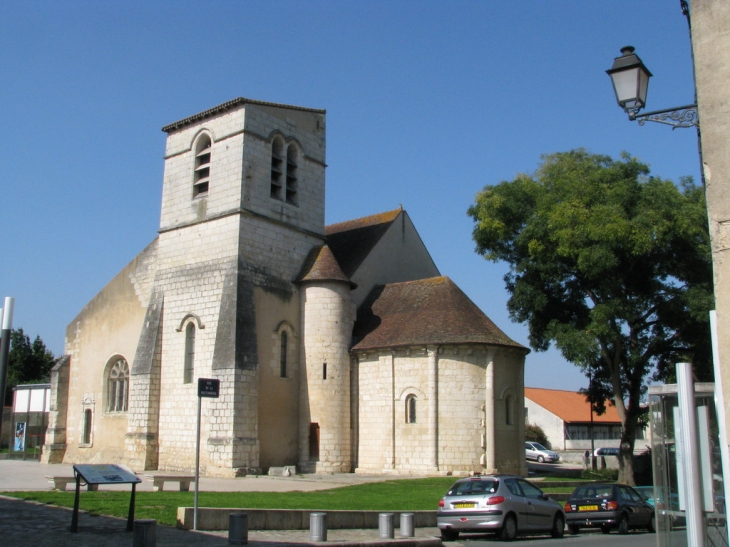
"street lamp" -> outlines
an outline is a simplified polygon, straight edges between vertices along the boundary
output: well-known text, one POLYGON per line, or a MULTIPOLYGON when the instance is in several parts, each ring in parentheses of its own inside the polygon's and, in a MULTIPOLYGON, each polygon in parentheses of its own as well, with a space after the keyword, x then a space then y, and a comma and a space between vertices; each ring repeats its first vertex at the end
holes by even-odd
POLYGON ((615 58, 612 67, 606 71, 611 78, 617 101, 619 105, 628 115, 630 120, 636 120, 642 127, 648 120, 669 125, 674 129, 678 127, 699 127, 699 122, 696 104, 648 112, 639 115, 639 111, 645 107, 649 80, 652 75, 635 52, 635 47, 627 46, 621 49, 622 55, 615 58))

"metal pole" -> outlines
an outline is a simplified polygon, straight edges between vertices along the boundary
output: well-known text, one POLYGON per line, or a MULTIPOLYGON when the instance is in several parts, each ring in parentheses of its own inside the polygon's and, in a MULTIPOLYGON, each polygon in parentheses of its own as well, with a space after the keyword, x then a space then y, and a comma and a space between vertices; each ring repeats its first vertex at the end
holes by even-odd
POLYGON ((594 436, 594 418, 592 398, 593 389, 592 386, 592 367, 589 370, 589 389, 590 397, 589 395, 590 415, 590 429, 591 451, 590 455, 591 467, 592 471, 597 469, 597 464, 595 455, 594 436))
POLYGON ((682 460, 684 467, 686 502, 686 523, 687 543, 688 547, 705 547, 705 533, 703 519, 703 499, 701 485, 701 474, 699 460, 699 445, 697 429, 697 418, 693 375, 690 363, 678 363, 676 367, 677 375, 678 399, 680 414, 682 438, 682 460))
POLYGON ((201 420, 201 405, 202 397, 198 396, 197 421, 196 448, 195 473, 194 509, 194 515, 193 530, 197 531, 198 505, 199 479, 199 466, 200 444, 201 420))
MULTIPOLYGON (((12 328, 12 319, 14 304, 14 298, 10 297, 5 297, 4 306, 2 310, 2 329, 0 343, 0 415, 4 407, 9 358, 11 332, 12 328)), ((0 416, 0 437, 1 439, 2 419, 0 416)))

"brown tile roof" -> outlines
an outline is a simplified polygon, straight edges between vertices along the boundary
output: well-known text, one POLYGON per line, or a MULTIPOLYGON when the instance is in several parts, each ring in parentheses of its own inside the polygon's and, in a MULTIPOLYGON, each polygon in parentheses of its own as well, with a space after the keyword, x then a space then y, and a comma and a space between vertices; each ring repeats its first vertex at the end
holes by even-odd
POLYGON ((297 282, 316 281, 342 281, 350 283, 352 289, 356 288, 357 285, 351 282, 349 278, 342 271, 338 263, 329 247, 325 245, 312 249, 308 255, 300 274, 297 278, 297 282))
MULTIPOLYGON (((585 395, 577 392, 524 387, 524 396, 557 416, 564 421, 570 423, 590 423, 590 406, 585 395)), ((593 414, 593 423, 620 423, 620 419, 615 406, 606 400, 606 412, 602 415, 593 414)))
POLYGON ((352 350, 362 350, 432 344, 456 344, 475 343, 506 346, 521 349, 526 353, 530 350, 508 338, 447 276, 430 278, 375 287, 359 310, 353 334, 355 343, 352 350))
POLYGON ((357 219, 334 224, 325 227, 326 242, 334 254, 343 271, 348 277, 352 276, 393 222, 404 210, 400 208, 395 210, 357 219))

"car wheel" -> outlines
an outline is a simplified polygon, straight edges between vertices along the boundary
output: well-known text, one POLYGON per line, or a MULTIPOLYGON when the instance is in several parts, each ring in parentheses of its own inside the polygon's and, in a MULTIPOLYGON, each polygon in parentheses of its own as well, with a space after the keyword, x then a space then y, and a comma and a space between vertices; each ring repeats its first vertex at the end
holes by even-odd
POLYGON ((647 526, 647 530, 651 533, 656 533, 655 516, 653 513, 647 526))
POLYGON ((540 463, 544 463, 544 457, 541 455, 540 454, 537 458, 537 461, 540 463))
POLYGON ((580 529, 579 526, 575 525, 568 525, 569 532, 573 535, 577 535, 578 534, 580 529))
POLYGON ((629 525, 628 518, 626 514, 623 514, 620 519, 618 526, 618 533, 622 535, 628 534, 629 530, 629 525))
POLYGON ((564 536, 565 522, 564 518, 561 513, 557 513, 554 518, 553 526, 551 530, 551 536, 554 538, 561 538, 564 536))
POLYGON ((441 532, 441 537, 443 541, 453 541, 459 538, 459 532, 452 529, 442 529, 441 532))
POLYGON ((601 526, 601 532, 604 534, 610 534, 611 530, 611 526, 609 525, 605 525, 601 526))
POLYGON ((515 516, 510 514, 505 517, 499 536, 501 540, 506 541, 510 541, 514 540, 517 534, 517 522, 515 516))

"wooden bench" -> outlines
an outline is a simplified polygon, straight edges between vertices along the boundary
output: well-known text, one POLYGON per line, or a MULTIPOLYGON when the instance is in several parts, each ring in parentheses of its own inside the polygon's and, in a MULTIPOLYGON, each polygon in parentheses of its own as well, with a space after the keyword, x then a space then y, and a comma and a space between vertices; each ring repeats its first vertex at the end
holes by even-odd
MULTIPOLYGON (((76 478, 71 476, 48 476, 47 478, 49 482, 53 483, 53 489, 55 490, 66 491, 66 488, 69 483, 75 485, 76 481, 76 478)), ((96 484, 87 484, 87 491, 98 491, 98 485, 96 484)))
POLYGON ((195 480, 195 476, 185 475, 146 475, 146 479, 152 480, 153 484, 153 491, 163 491, 165 482, 179 482, 179 491, 189 491, 191 482, 195 480))

